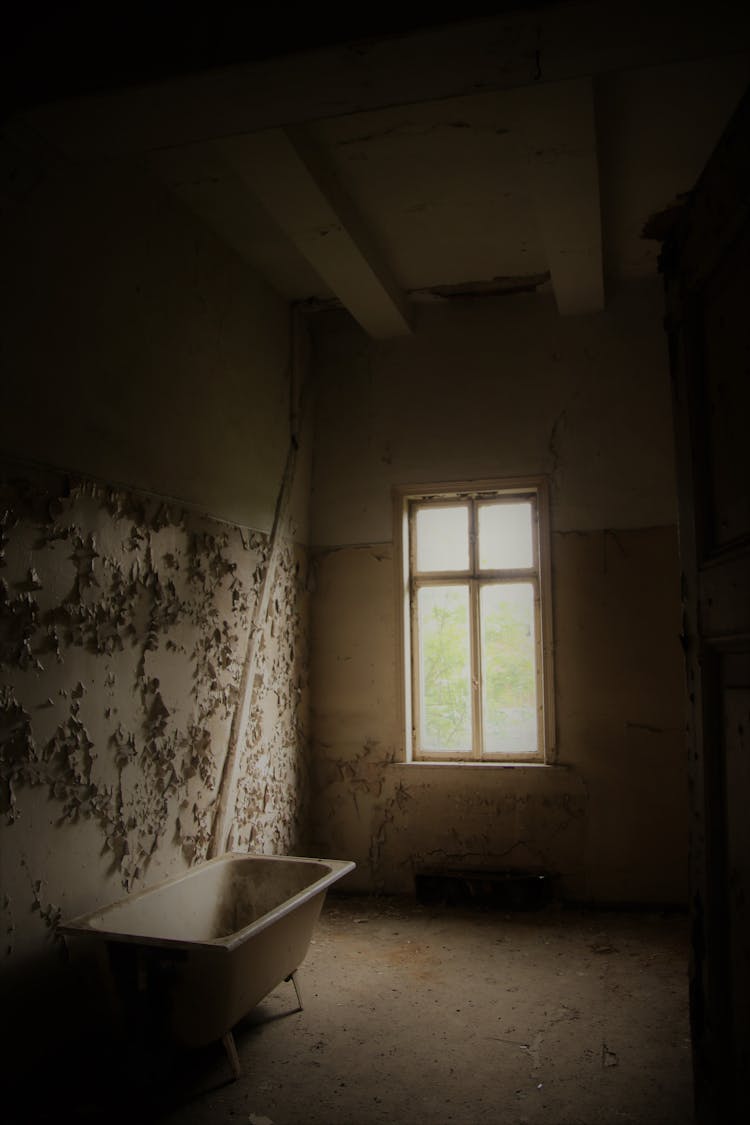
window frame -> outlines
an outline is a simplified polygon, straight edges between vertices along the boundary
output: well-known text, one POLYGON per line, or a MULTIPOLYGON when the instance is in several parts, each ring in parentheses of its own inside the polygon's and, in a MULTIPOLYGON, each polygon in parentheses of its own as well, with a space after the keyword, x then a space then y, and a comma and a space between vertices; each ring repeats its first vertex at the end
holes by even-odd
POLYGON ((393 490, 394 507, 399 638, 398 683, 405 762, 409 763, 496 766, 526 764, 551 765, 555 758, 555 739, 549 491, 548 477, 539 476, 395 486, 393 490), (479 603, 483 586, 503 585, 515 582, 530 583, 534 590, 538 749, 526 751, 486 751, 483 746, 482 685, 478 672, 480 665, 481 629, 479 603), (468 586, 470 614, 471 706, 472 744, 468 751, 425 750, 418 747, 419 671, 414 649, 419 640, 416 619, 418 590, 426 586, 468 586), (480 569, 479 564, 478 510, 484 502, 512 502, 532 501, 533 564, 530 568, 480 569), (419 571, 416 567, 416 543, 412 529, 419 508, 462 505, 469 505, 469 569, 465 571, 419 571))

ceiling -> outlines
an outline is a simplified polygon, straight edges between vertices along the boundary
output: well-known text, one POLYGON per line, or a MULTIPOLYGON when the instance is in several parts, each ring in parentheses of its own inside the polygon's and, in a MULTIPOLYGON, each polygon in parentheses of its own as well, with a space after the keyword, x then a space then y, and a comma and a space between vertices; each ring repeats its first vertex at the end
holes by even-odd
POLYGON ((209 6, 202 0, 128 0, 128 4, 104 3, 100 0, 34 0, 34 4, 9 1, 4 8, 3 36, 0 40, 0 113, 5 106, 16 110, 61 98, 95 93, 198 73, 232 64, 267 59, 336 44, 362 42, 513 10, 547 7, 565 0, 497 0, 493 3, 466 0, 459 13, 446 6, 443 11, 433 2, 418 2, 399 7, 387 5, 293 6, 262 5, 242 0, 216 0, 209 6))
POLYGON ((102 160, 128 163, 159 179, 288 299, 339 302, 376 338, 408 333, 413 301, 551 288, 563 316, 603 309, 612 283, 655 274, 658 244, 641 236, 647 220, 690 191, 750 78, 750 19, 734 5, 716 4, 690 19, 683 5, 587 2, 529 6, 483 19, 241 63, 141 86, 27 107, 16 113, 4 129, 6 164, 43 150, 76 175, 102 160))

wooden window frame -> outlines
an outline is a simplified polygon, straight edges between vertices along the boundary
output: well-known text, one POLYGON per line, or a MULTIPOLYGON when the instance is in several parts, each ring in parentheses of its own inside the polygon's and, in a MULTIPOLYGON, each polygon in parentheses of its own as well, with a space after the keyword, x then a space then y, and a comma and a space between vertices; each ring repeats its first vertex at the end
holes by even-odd
POLYGON ((555 757, 549 486, 547 477, 528 477, 397 486, 393 489, 395 526, 397 607, 399 630, 399 691, 405 762, 487 765, 551 765, 555 757), (481 589, 489 585, 503 585, 515 582, 530 583, 534 590, 538 749, 526 751, 485 751, 483 746, 482 695, 480 664, 481 627, 479 605, 481 589), (417 638, 416 611, 418 590, 427 586, 443 586, 452 584, 468 587, 470 615, 472 746, 466 751, 424 751, 418 746, 419 674, 414 649, 417 638), (483 502, 512 502, 531 500, 533 517, 533 564, 530 568, 492 570, 478 567, 478 511, 483 502), (413 525, 419 508, 467 504, 469 511, 469 568, 465 570, 419 572, 416 566, 416 547, 413 525))

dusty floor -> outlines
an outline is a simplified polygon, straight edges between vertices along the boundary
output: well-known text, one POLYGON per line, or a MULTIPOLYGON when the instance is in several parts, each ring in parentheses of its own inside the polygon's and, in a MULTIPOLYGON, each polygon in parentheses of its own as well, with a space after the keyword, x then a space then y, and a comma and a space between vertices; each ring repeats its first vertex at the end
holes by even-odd
MULTIPOLYGON (((544 1122, 548 1125, 685 1125, 691 1120, 690 1059, 686 1003, 686 922, 683 916, 561 910, 509 914, 420 906, 407 900, 333 898, 328 901, 300 975, 305 1009, 298 1013, 292 984, 281 985, 234 1033, 244 1074, 233 1083, 223 1051, 218 1047, 131 1067, 128 1088, 100 1073, 98 1086, 79 1079, 67 1105, 71 1121, 157 1121, 166 1125, 214 1125, 223 1121, 250 1125, 369 1125, 404 1122, 437 1125, 518 1125, 544 1122)), ((23 1121, 61 1121, 61 1113, 32 1109, 23 1121)))

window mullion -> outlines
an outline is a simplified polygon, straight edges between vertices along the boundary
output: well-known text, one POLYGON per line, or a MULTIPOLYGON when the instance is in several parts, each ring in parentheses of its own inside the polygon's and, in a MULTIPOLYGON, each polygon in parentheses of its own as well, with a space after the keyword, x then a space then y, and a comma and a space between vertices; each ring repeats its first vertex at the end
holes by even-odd
POLYGON ((476 576, 478 572, 478 523, 477 504, 475 499, 469 504, 469 568, 472 576, 476 576))
POLYGON ((417 600, 418 583, 410 577, 409 586, 409 607, 411 634, 412 641, 411 646, 412 714, 412 728, 409 734, 411 741, 413 756, 421 750, 421 689, 419 669, 420 661, 420 639, 418 625, 417 600))
POLYGON ((470 617, 471 639, 471 676, 472 698, 472 753, 474 758, 481 758, 483 754, 482 693, 482 680, 480 630, 480 588, 478 580, 472 579, 470 583, 470 617))
POLYGON ((481 759, 483 752, 482 712, 481 703, 481 659, 479 637, 479 588, 477 579, 478 571, 478 514, 476 498, 469 505, 469 564, 472 577, 469 582, 470 608, 471 689, 472 715, 472 757, 481 759))
POLYGON ((534 581, 534 615, 537 709, 537 730, 538 746, 544 758, 546 754, 545 705, 546 671, 545 666, 543 642, 543 622, 541 577, 537 576, 534 581))

